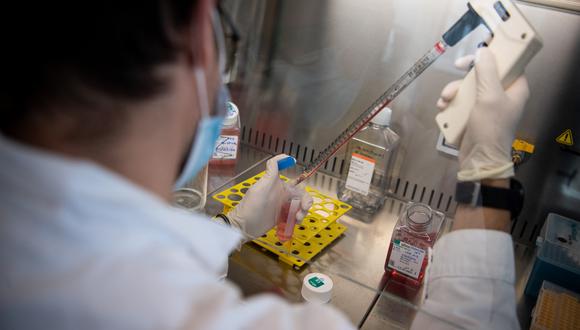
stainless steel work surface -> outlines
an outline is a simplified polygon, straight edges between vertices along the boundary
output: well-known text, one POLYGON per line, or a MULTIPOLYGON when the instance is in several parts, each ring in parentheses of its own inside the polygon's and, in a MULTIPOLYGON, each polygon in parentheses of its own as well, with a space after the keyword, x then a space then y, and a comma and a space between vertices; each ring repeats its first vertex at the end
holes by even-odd
MULTIPOLYGON (((298 270, 278 260, 276 256, 251 243, 243 246, 230 257, 228 278, 239 286, 245 296, 249 296, 262 293, 272 293, 277 294, 292 302, 302 301, 300 291, 303 277, 312 272, 321 272, 330 276, 334 283, 333 297, 330 304, 338 308, 355 324, 363 329, 408 328, 416 314, 421 301, 422 292, 398 287, 384 276, 384 265, 392 232, 405 201, 389 198, 380 212, 370 219, 363 217, 352 212, 342 217, 339 221, 349 227, 344 235, 324 250, 308 264, 298 270)), ((236 167, 225 170, 210 169, 208 202, 205 209, 207 214, 213 215, 222 211, 222 205, 210 198, 213 194, 259 173, 265 169, 265 162, 271 155, 248 146, 242 145, 240 161, 236 167)), ((522 325, 527 324, 533 303, 526 298, 523 293, 533 255, 533 250, 517 243, 515 251, 519 318, 522 325)), ((336 190, 340 180, 322 173, 318 173, 305 183, 332 197, 336 197, 336 190)), ((300 166, 292 171, 283 173, 291 177, 298 176, 300 166)), ((443 232, 448 231, 453 219, 447 218, 444 224, 443 232)))
MULTIPOLYGON (((277 260, 277 257, 254 244, 247 244, 231 256, 229 265, 228 278, 239 286, 246 296, 265 292, 279 294, 289 301, 296 302, 302 301, 300 291, 303 277, 310 272, 322 272, 332 277, 334 284, 333 297, 331 303, 345 314, 356 325, 361 325, 385 285, 383 280, 384 264, 392 231, 404 202, 390 198, 380 213, 373 218, 360 221, 351 215, 343 216, 339 221, 349 227, 344 235, 323 251, 308 264, 297 270, 277 260)), ((269 155, 244 145, 239 166, 228 174, 218 170, 219 174, 210 169, 210 196, 214 193, 244 180, 264 170, 265 162, 269 155), (243 168, 242 164, 253 165, 248 170, 241 172, 243 168), (247 158, 258 161, 252 164, 247 158)), ((339 181, 333 177, 322 173, 318 173, 305 183, 330 196, 336 197, 336 188, 339 181)), ((221 209, 221 205, 208 197, 207 214, 217 214, 221 209)), ((391 305, 406 308, 404 302, 395 297, 388 296, 381 299, 390 301, 391 305)), ((294 172, 284 173, 291 177, 298 175, 299 167, 294 172)), ((414 314, 408 314, 408 323, 414 314)))

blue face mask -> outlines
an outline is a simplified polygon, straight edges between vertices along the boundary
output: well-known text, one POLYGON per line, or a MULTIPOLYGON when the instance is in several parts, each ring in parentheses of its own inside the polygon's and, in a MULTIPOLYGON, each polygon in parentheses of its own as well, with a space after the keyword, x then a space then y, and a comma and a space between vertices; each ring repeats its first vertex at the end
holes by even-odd
POLYGON ((176 189, 184 186, 199 173, 199 172, 208 162, 212 156, 214 147, 219 137, 223 120, 226 112, 226 104, 229 100, 229 92, 226 86, 222 84, 218 91, 214 105, 215 108, 213 113, 217 115, 210 116, 209 105, 207 97, 207 92, 205 76, 202 70, 197 67, 195 74, 198 96, 202 117, 198 124, 195 139, 184 166, 175 184, 176 189))

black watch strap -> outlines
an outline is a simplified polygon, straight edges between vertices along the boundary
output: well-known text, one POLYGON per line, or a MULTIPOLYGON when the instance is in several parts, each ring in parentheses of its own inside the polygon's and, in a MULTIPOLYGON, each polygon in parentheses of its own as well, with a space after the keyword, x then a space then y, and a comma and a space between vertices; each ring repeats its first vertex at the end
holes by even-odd
POLYGON ((482 185, 482 184, 475 182, 458 182, 456 186, 455 200, 459 203, 474 206, 480 206, 506 210, 510 211, 512 219, 518 216, 523 206, 524 194, 523 187, 516 179, 510 179, 510 189, 482 185))

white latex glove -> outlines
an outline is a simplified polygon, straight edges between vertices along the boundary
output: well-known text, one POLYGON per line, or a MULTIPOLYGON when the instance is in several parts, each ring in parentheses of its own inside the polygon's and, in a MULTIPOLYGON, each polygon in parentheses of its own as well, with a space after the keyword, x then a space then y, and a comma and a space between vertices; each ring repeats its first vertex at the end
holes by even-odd
MULTIPOLYGON (((480 48, 475 55, 457 59, 456 64, 459 68, 467 70, 475 59, 475 71, 477 86, 477 97, 475 105, 471 112, 465 133, 460 145, 458 181, 475 181, 483 179, 493 179, 508 178, 514 175, 511 152, 511 148, 515 135, 515 131, 523 113, 524 106, 529 96, 528 83, 524 76, 519 77, 504 91, 498 75, 495 57, 487 48, 480 48)), ((458 92, 461 80, 449 83, 443 90, 436 105, 443 111, 458 92)))
MULTIPOLYGON (((236 207, 227 215, 231 223, 245 234, 247 239, 253 239, 262 235, 272 228, 276 223, 276 218, 281 206, 284 195, 284 186, 286 183, 279 178, 278 167, 277 161, 289 156, 281 154, 268 160, 266 166, 266 172, 259 181, 249 188, 244 197, 236 207)), ((312 197, 302 189, 302 195, 300 208, 297 214, 297 223, 300 223, 305 216, 312 205, 312 197)))

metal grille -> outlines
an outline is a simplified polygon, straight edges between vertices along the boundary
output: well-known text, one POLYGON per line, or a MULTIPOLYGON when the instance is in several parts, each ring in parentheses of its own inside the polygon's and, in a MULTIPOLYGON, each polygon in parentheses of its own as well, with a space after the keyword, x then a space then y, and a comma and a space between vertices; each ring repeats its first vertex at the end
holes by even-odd
MULTIPOLYGON (((444 212, 448 215, 453 215, 455 211, 457 204, 454 200, 454 196, 445 192, 415 183, 400 177, 394 177, 389 188, 392 196, 405 201, 412 201, 424 203, 429 205, 434 209, 444 212)), ((266 132, 261 132, 250 127, 242 126, 242 141, 251 146, 273 154, 285 153, 296 158, 299 164, 304 165, 312 161, 317 154, 317 150, 306 145, 302 145, 286 139, 278 137, 266 132)), ((334 177, 327 180, 323 177, 324 182, 316 182, 325 189, 331 190, 336 187, 345 170, 345 162, 344 155, 340 154, 332 157, 322 168, 321 171, 334 177)))

